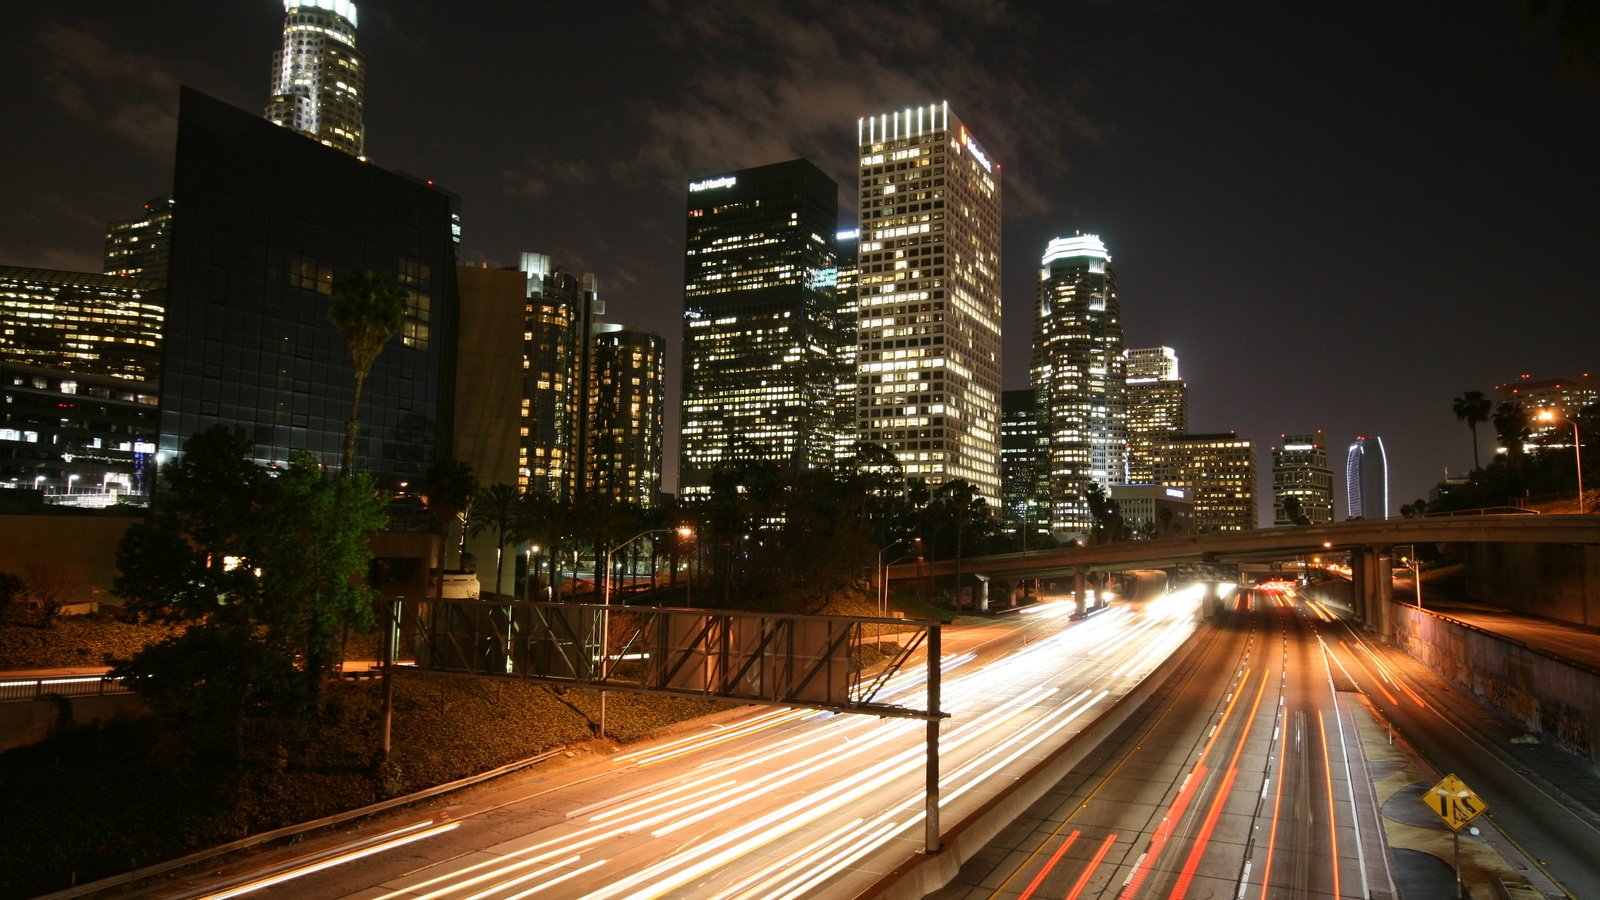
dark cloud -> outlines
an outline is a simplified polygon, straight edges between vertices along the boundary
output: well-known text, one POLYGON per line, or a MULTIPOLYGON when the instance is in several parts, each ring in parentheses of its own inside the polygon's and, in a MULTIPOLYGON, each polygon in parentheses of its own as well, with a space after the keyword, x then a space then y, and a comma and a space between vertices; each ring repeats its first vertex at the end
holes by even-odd
POLYGON ((155 156, 170 156, 176 130, 176 98, 180 81, 176 69, 164 61, 121 47, 86 29, 55 23, 45 25, 36 38, 44 79, 54 100, 63 108, 85 120, 99 123, 108 131, 142 151, 155 156))

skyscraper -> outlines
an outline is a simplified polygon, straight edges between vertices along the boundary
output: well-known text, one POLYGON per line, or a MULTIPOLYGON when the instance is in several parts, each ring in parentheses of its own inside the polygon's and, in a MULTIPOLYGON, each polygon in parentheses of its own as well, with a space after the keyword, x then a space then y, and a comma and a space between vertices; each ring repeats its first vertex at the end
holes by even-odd
POLYGON ((1194 527, 1197 532, 1249 531, 1259 526, 1256 504, 1256 456, 1253 442, 1232 432, 1223 433, 1176 435, 1157 443, 1154 453, 1155 477, 1161 485, 1188 490, 1194 509, 1194 527))
POLYGON ((292 129, 349 155, 364 158, 364 58, 356 49, 357 7, 351 0, 284 0, 285 16, 282 48, 274 53, 271 95, 264 112, 268 121, 292 129))
POLYGON ((171 196, 162 196, 144 203, 143 214, 137 218, 111 223, 108 227, 105 245, 104 273, 110 275, 145 278, 166 281, 170 253, 170 233, 173 205, 171 196))
POLYGON ((1003 391, 1002 396, 1002 514, 1009 528, 1015 528, 1031 548, 1045 546, 1050 536, 1047 467, 1047 433, 1040 417, 1036 391, 1029 389, 1003 391))
POLYGON ((1093 524, 1087 500, 1089 486, 1096 483, 1103 489, 1127 479, 1127 418, 1124 346, 1115 276, 1106 247, 1096 235, 1081 235, 1051 240, 1042 259, 1035 320, 1033 382, 1041 400, 1043 417, 1049 436, 1049 470, 1052 530, 1069 535, 1085 535, 1093 524))
POLYGON ((241 425, 252 438, 257 462, 284 462, 292 450, 309 450, 331 465, 340 459, 355 384, 344 339, 328 319, 332 286, 346 271, 370 270, 382 273, 408 296, 402 330, 379 356, 363 388, 355 469, 399 481, 418 477, 439 454, 450 454, 457 305, 450 197, 437 190, 308 141, 200 93, 185 88, 181 94, 174 182, 174 213, 162 376, 160 450, 177 453, 186 438, 215 424, 241 425))
POLYGON ((830 465, 838 442, 835 411, 841 339, 836 287, 837 184, 808 161, 796 160, 696 179, 688 184, 685 270, 680 490, 689 497, 708 491, 712 472, 720 466, 759 461, 806 468, 830 465))
POLYGON ((1296 524, 1286 512, 1286 501, 1293 497, 1299 504, 1300 514, 1313 525, 1330 524, 1334 519, 1333 496, 1333 473, 1329 466, 1324 433, 1320 429, 1313 434, 1281 436, 1282 446, 1272 448, 1273 458, 1274 524, 1281 526, 1296 524))
POLYGON ((857 381, 856 377, 859 267, 858 262, 859 229, 839 230, 836 237, 837 274, 835 279, 837 328, 839 333, 839 352, 835 369, 836 387, 834 428, 836 433, 835 460, 854 459, 858 442, 857 427, 857 381))
POLYGON ((898 457, 906 475, 937 483, 958 478, 970 482, 991 505, 1000 503, 1001 169, 944 102, 858 119, 860 214, 857 386, 859 438, 883 445, 898 457))
POLYGON ((593 273, 575 276, 559 268, 545 254, 523 253, 521 267, 527 278, 527 294, 519 483, 525 491, 571 500, 585 484, 584 450, 589 424, 589 406, 592 374, 591 359, 596 317, 605 312, 593 273))
POLYGON ((655 504, 661 490, 663 433, 665 339, 657 334, 613 324, 602 324, 594 337, 592 421, 587 450, 590 493, 647 508, 655 504))
POLYGON ((1128 420, 1128 482, 1134 484, 1151 483, 1154 479, 1153 452, 1158 441, 1187 431, 1187 388, 1179 373, 1177 354, 1171 347, 1161 347, 1125 350, 1128 420))
POLYGON ((1346 465, 1347 509, 1350 519, 1386 519, 1388 514, 1388 488, 1386 452, 1381 437, 1360 436, 1349 446, 1346 465))

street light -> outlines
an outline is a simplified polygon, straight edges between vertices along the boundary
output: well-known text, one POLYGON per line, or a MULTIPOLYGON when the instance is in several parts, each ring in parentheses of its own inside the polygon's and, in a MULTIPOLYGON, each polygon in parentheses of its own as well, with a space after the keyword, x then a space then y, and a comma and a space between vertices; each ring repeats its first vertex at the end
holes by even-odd
POLYGON ((73 484, 80 476, 76 474, 73 474, 68 476, 67 487, 67 494, 73 494, 73 484))
MULTIPOLYGON (((602 684, 609 675, 610 660, 609 655, 609 609, 611 593, 613 557, 615 553, 632 543, 652 534, 675 533, 684 539, 693 536, 693 530, 690 526, 684 525, 673 529, 652 529, 644 531, 609 549, 605 555, 605 577, 602 598, 603 605, 601 628, 601 678, 602 684)), ((607 693, 602 686, 601 693, 601 715, 599 736, 603 738, 606 730, 606 703, 607 693)))
POLYGON ((1420 560, 1416 555, 1416 545, 1412 544, 1410 548, 1410 554, 1401 556, 1402 563, 1407 565, 1412 570, 1416 599, 1416 606, 1420 611, 1423 607, 1420 580, 1420 560))
MULTIPOLYGON (((1575 417, 1568 416, 1566 420, 1571 425, 1573 433, 1573 443, 1577 473, 1578 503, 1578 511, 1580 515, 1585 513, 1585 503, 1581 457, 1581 441, 1578 424, 1575 417)), ((1538 420, 1552 424, 1559 419, 1551 410, 1547 409, 1539 413, 1538 420)))

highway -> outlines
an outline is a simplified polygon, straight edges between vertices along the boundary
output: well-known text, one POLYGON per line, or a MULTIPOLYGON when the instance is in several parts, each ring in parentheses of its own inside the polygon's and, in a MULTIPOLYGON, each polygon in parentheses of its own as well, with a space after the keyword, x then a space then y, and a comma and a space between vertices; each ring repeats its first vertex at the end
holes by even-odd
POLYGON ((1355 726, 1338 694, 1349 689, 1323 635, 1335 626, 1325 609, 1272 594, 1240 596, 1218 626, 1198 637, 1205 643, 1117 733, 973 859, 938 897, 1164 897, 1361 897, 1394 892, 1355 726))
MULTIPOLYGON (((168 886, 160 897, 377 897, 481 900, 532 897, 787 897, 856 895, 923 849, 925 726, 921 721, 767 709, 589 764, 540 774, 371 823, 358 834, 345 833, 254 857, 247 865, 168 886)), ((952 714, 941 726, 941 814, 946 830, 1100 714, 1192 635, 1198 588, 1143 603, 1116 605, 1082 620, 1070 621, 1071 601, 1043 603, 1023 615, 979 626, 951 627, 945 633, 943 708, 952 714)), ((890 685, 909 706, 923 703, 922 668, 917 666, 890 685)))

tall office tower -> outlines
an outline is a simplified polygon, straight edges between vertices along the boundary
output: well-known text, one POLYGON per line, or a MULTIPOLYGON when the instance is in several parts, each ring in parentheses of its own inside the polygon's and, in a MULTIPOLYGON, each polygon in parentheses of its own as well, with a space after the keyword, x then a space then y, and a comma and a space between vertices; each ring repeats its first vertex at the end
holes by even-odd
POLYGON ((339 462, 355 383, 344 339, 329 320, 330 293, 338 277, 356 269, 380 272, 408 295, 401 333, 382 350, 363 388, 355 469, 396 481, 416 479, 438 455, 451 453, 457 299, 449 198, 441 192, 309 141, 187 88, 181 94, 174 185, 174 211, 162 378, 160 450, 176 454, 185 439, 216 424, 242 426, 253 440, 256 461, 282 463, 293 450, 310 450, 331 466, 339 462))
POLYGON ((766 461, 804 468, 829 466, 835 451, 836 369, 841 348, 836 290, 837 184, 808 161, 795 160, 698 179, 688 184, 684 303, 680 493, 689 497, 706 494, 715 469, 744 462, 766 461))
POLYGON ((1349 519, 1386 519, 1388 515, 1388 485, 1386 452, 1381 437, 1359 436, 1349 447, 1346 465, 1347 510, 1349 519))
POLYGON ((165 281, 0 265, 0 361, 48 368, 72 374, 154 382, 160 379, 162 330, 166 307, 165 281))
POLYGON ((1036 392, 1031 389, 1003 391, 1002 397, 1001 439, 1002 469, 1002 513, 1008 529, 1015 529, 1030 548, 1048 546, 1050 537, 1048 481, 1047 477, 1048 435, 1041 419, 1036 392))
POLYGON ((857 402, 857 380, 856 375, 859 267, 858 262, 859 229, 839 230, 836 236, 836 257, 837 263, 835 315, 840 338, 837 362, 835 369, 836 385, 834 429, 836 433, 834 458, 839 461, 854 459, 859 439, 856 428, 857 402))
POLYGON ((144 204, 143 214, 137 218, 111 223, 108 227, 105 243, 104 273, 108 275, 146 278, 166 281, 170 255, 170 232, 173 209, 172 197, 166 196, 155 198, 144 204))
POLYGON ((282 48, 274 53, 271 93, 264 116, 274 124, 290 128, 337 150, 364 159, 364 58, 356 49, 357 7, 351 0, 283 0, 286 10, 282 48))
POLYGON ((564 499, 572 499, 585 484, 584 451, 588 431, 592 372, 591 359, 596 317, 604 313, 594 274, 573 275, 557 268, 545 254, 523 253, 520 267, 527 278, 525 351, 519 483, 524 490, 564 499))
POLYGON ((1256 456, 1253 442, 1229 432, 1212 434, 1182 434, 1157 442, 1154 458, 1155 479, 1163 485, 1187 490, 1194 507, 1194 526, 1197 533, 1251 530, 1257 528, 1256 491, 1256 456))
POLYGON ((1134 485, 1154 482, 1153 451, 1158 441, 1187 431, 1187 388, 1179 373, 1177 355, 1171 347, 1154 347, 1125 350, 1128 423, 1128 481, 1134 485))
POLYGON ((592 423, 588 447, 588 489, 591 494, 645 507, 653 506, 660 496, 663 452, 664 372, 665 339, 660 335, 613 324, 600 324, 594 337, 592 423))
POLYGON ((1096 235, 1081 235, 1051 240, 1043 257, 1037 298, 1032 376, 1049 436, 1049 474, 1052 530, 1072 537, 1087 534, 1093 524, 1086 496, 1091 483, 1104 489, 1127 480, 1127 414, 1124 348, 1115 276, 1106 247, 1096 235))
POLYGON ((906 475, 936 483, 961 478, 972 484, 991 506, 1000 503, 1001 169, 944 102, 858 119, 860 210, 858 356, 858 432, 862 440, 882 444, 899 458, 906 475))
POLYGON ((1313 525, 1330 524, 1334 518, 1333 491, 1333 474, 1328 462, 1325 434, 1320 429, 1313 434, 1281 436, 1282 446, 1272 448, 1273 460, 1274 524, 1280 526, 1296 524, 1286 512, 1285 502, 1292 497, 1298 500, 1301 514, 1313 525))

